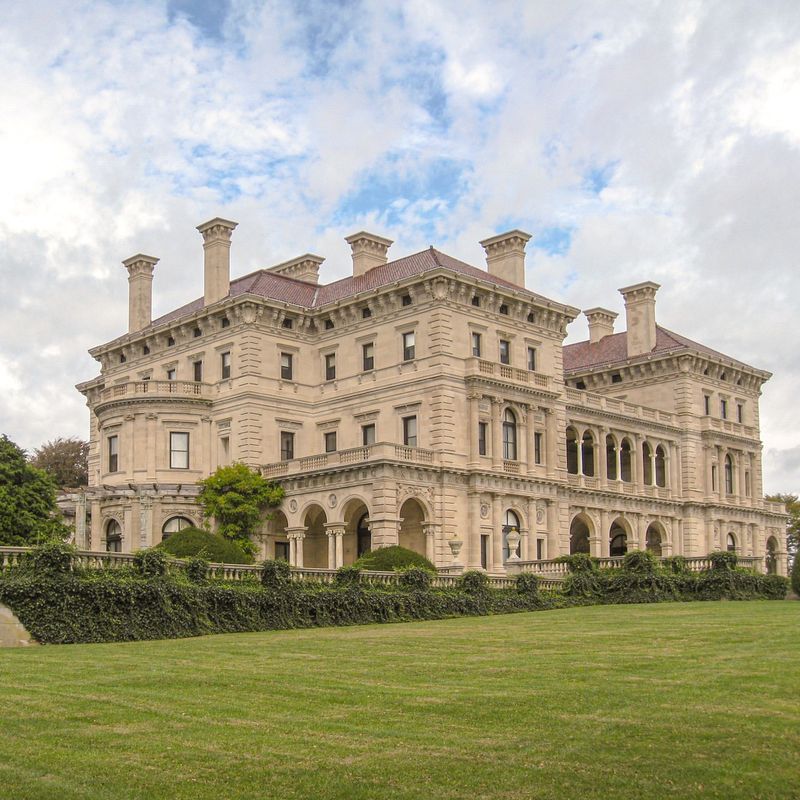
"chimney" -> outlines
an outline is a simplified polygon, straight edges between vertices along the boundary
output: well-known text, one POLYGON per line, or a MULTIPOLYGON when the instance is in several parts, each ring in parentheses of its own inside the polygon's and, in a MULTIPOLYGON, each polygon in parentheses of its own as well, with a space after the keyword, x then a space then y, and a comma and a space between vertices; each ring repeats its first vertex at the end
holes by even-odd
POLYGON ((588 321, 589 327, 589 339, 591 344, 597 343, 606 336, 613 334, 614 330, 614 322, 618 315, 617 313, 600 307, 597 307, 583 311, 588 321))
POLYGON ((122 262, 128 272, 129 292, 129 332, 131 333, 141 330, 149 325, 152 320, 152 287, 154 267, 160 259, 142 254, 137 254, 122 262))
POLYGON ((325 258, 310 254, 304 255, 269 268, 267 271, 272 273, 281 275, 317 285, 319 281, 319 269, 325 258))
POLYGON ((198 226, 197 230, 202 234, 204 241, 204 305, 208 306, 228 296, 230 289, 230 241, 232 233, 238 223, 219 218, 215 218, 198 226))
POLYGON ((484 240, 480 242, 486 253, 487 268, 489 273, 513 284, 525 288, 525 245, 531 239, 531 235, 519 230, 513 230, 484 240))
POLYGON ((362 231, 344 238, 346 242, 351 245, 353 264, 353 276, 356 277, 364 274, 369 270, 387 263, 388 259, 388 250, 394 241, 362 231))
POLYGON ((649 353, 655 348, 656 340, 655 295, 660 286, 654 282, 648 281, 619 289, 625 301, 627 336, 627 354, 629 358, 649 353))

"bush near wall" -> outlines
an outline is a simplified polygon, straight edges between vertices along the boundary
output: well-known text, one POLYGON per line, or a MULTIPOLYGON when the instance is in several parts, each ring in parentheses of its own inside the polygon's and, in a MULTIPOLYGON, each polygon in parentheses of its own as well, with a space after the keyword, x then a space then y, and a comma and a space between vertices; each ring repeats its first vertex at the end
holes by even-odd
POLYGON ((633 558, 620 570, 580 569, 568 576, 562 591, 540 592, 534 575, 518 575, 514 589, 491 589, 483 572, 466 572, 452 589, 432 589, 426 571, 412 568, 403 574, 398 586, 370 585, 356 567, 341 568, 334 585, 292 581, 285 562, 265 561, 260 578, 232 582, 207 578, 204 561, 195 558, 182 569, 167 568, 164 554, 157 550, 143 551, 131 566, 102 570, 84 570, 74 567, 70 547, 50 544, 36 551, 24 564, 0 574, 0 603, 8 605, 35 639, 43 643, 103 642, 183 637, 215 633, 435 619, 548 609, 586 603, 655 602, 662 600, 784 598, 788 580, 774 576, 763 576, 731 568, 697 575, 672 573, 658 568, 651 570, 646 559, 633 558), (570 579, 588 576, 593 580, 588 592, 570 579))

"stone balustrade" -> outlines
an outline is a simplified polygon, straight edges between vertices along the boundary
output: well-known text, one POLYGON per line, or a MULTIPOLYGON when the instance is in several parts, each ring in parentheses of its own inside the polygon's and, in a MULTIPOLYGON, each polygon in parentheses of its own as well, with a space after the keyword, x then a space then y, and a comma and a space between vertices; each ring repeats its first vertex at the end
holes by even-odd
POLYGON ((466 359, 466 376, 492 377, 509 383, 526 385, 547 391, 552 391, 552 378, 548 375, 486 360, 475 357, 466 359))
POLYGON ((116 401, 150 399, 156 400, 162 398, 211 399, 216 386, 206 383, 181 380, 139 380, 110 385, 99 391, 98 404, 103 404, 116 401))
POLYGON ((677 425, 676 416, 670 412, 629 403, 602 395, 566 387, 566 400, 572 405, 579 406, 581 410, 592 409, 605 411, 638 420, 650 421, 670 425, 677 425))
MULTIPOLYGON (((527 572, 559 580, 563 579, 569 573, 568 564, 554 560, 535 560, 533 561, 520 561, 514 562, 514 568, 516 572, 527 572)), ((699 572, 710 569, 712 565, 711 559, 706 556, 700 557, 684 557, 687 569, 692 572, 699 572)), ((737 566, 761 572, 764 572, 764 559, 759 557, 738 555, 737 566)), ((617 569, 623 567, 624 557, 596 558, 600 569, 617 569)), ((658 561, 664 560, 657 557, 658 561)))

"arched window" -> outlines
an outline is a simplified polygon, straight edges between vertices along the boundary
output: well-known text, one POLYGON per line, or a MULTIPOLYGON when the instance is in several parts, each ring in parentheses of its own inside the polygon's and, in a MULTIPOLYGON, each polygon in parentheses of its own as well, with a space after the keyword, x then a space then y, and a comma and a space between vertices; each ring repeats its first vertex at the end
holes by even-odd
POLYGON ((567 468, 568 473, 573 474, 578 474, 578 468, 577 433, 574 428, 568 427, 566 431, 566 446, 567 468))
POLYGON ((646 485, 653 485, 652 450, 648 442, 644 441, 642 445, 643 473, 644 483, 646 485))
POLYGON ((666 486, 666 455, 663 446, 658 445, 655 454, 655 481, 656 485, 662 488, 666 486))
POLYGON ((106 530, 106 552, 121 552, 122 548, 122 529, 120 524, 116 519, 112 519, 107 523, 106 530))
POLYGON ((728 552, 736 552, 736 541, 735 537, 733 533, 727 533, 726 548, 728 552))
POLYGON ((624 556, 627 552, 627 532, 618 521, 615 521, 610 528, 609 537, 609 555, 612 557, 619 557, 624 556))
POLYGON ((509 509, 504 513, 502 535, 503 533, 503 562, 508 561, 509 557, 513 554, 520 557, 520 542, 514 545, 513 553, 509 546, 507 536, 514 529, 519 535, 520 529, 520 522, 519 518, 515 512, 509 509))
POLYGON ((662 538, 661 533, 655 525, 651 524, 648 528, 646 534, 646 550, 650 552, 655 556, 660 557, 662 554, 662 538))
POLYGON ((504 413, 502 430, 503 432, 503 458, 507 460, 517 461, 517 428, 516 417, 511 409, 506 409, 504 413))
POLYGON ((162 528, 162 540, 166 540, 172 534, 189 527, 193 527, 193 522, 186 517, 176 516, 168 519, 164 524, 162 528))
POLYGON ((769 537, 766 544, 766 548, 765 565, 767 574, 777 574, 777 551, 778 547, 776 539, 773 537, 769 537))
POLYGON ((588 526, 584 520, 577 516, 572 522, 570 528, 570 554, 581 553, 590 553, 590 532, 588 526))
POLYGON ((620 476, 623 482, 631 482, 632 478, 631 442, 627 439, 623 439, 620 446, 620 476))
POLYGON ((724 463, 724 470, 725 490, 726 494, 731 495, 733 494, 733 462, 731 456, 727 453, 724 463))
POLYGON ((607 475, 609 480, 618 480, 617 469, 616 444, 614 439, 611 435, 607 435, 606 440, 606 461, 607 475))
POLYGON ((594 455, 594 439, 591 431, 586 431, 583 436, 582 443, 582 460, 583 474, 590 477, 595 476, 594 455))

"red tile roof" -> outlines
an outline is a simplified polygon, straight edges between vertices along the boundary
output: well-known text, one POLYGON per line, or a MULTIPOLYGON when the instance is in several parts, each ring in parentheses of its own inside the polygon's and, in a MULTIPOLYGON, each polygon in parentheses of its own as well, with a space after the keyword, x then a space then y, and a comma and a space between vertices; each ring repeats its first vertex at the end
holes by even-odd
POLYGON ((593 344, 588 341, 565 345, 563 350, 564 373, 574 373, 623 363, 629 360, 636 361, 683 351, 694 351, 711 357, 747 366, 721 353, 657 325, 656 330, 656 344, 651 352, 629 359, 627 355, 627 333, 623 332, 610 335, 593 344))

